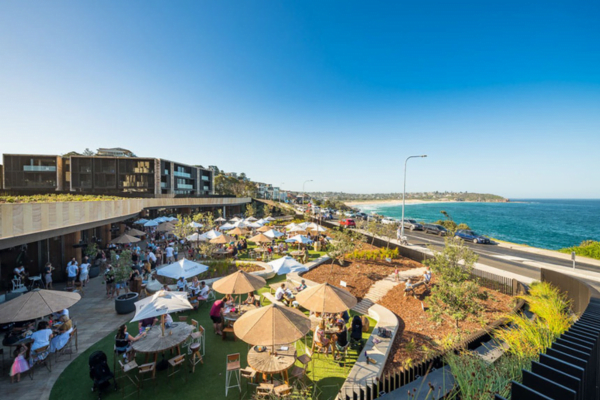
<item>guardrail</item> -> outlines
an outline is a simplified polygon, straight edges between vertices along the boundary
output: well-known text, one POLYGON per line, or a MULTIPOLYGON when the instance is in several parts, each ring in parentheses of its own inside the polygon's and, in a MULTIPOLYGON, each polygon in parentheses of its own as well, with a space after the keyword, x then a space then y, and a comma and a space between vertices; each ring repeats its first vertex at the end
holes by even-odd
MULTIPOLYGON (((541 281, 549 282, 567 295, 573 302, 573 312, 579 316, 577 321, 547 349, 545 354, 540 354, 539 361, 532 361, 531 370, 523 370, 522 383, 512 381, 511 400, 547 399, 582 400, 600 399, 600 297, 597 292, 585 283, 576 278, 553 271, 541 269, 541 281)), ((506 400, 502 396, 496 395, 495 400, 506 400)))

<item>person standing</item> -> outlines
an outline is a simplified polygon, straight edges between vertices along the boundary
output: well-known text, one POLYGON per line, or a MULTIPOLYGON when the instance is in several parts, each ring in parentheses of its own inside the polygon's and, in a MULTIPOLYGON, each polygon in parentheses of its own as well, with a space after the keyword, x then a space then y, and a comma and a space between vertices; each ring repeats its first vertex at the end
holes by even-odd
POLYGON ((174 250, 172 246, 170 245, 167 246, 165 250, 167 259, 167 263, 170 264, 174 262, 174 250))
POLYGON ((107 299, 112 298, 114 297, 115 287, 115 274, 111 264, 108 264, 105 274, 106 293, 107 299))
POLYGON ((67 281, 68 286, 74 286, 74 283, 77 277, 79 270, 76 259, 74 257, 67 265, 68 283, 67 281))
POLYGON ((47 262, 44 268, 44 272, 46 289, 52 289, 52 272, 54 269, 51 263, 47 262))
POLYGON ((79 281, 84 288, 89 280, 89 274, 90 264, 88 260, 88 257, 86 256, 83 261, 79 268, 79 281))

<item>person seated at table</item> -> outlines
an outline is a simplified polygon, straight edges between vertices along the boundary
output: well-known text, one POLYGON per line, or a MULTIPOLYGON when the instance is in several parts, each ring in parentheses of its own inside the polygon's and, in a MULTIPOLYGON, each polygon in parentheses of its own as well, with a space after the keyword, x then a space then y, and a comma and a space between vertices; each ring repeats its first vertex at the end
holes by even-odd
POLYGON ((186 291, 187 289, 187 282, 185 278, 184 277, 180 277, 177 282, 176 284, 178 289, 178 291, 186 291))
POLYGON ((69 313, 68 309, 64 309, 57 312, 51 314, 52 319, 56 321, 60 320, 61 317, 66 316, 68 319, 69 317, 69 313))
POLYGON ((197 297, 200 292, 201 287, 197 277, 193 277, 192 279, 192 283, 189 285, 188 289, 192 297, 197 297))
POLYGON ((141 319, 143 320, 139 321, 138 326, 139 333, 141 333, 145 331, 147 327, 153 327, 158 321, 158 319, 154 317, 148 317, 150 318, 141 319))
POLYGON ((218 335, 222 335, 222 331, 221 327, 222 321, 222 311, 225 305, 224 300, 216 300, 211 308, 210 313, 210 317, 213 322, 214 332, 218 335))
POLYGON ((253 291, 249 293, 247 298, 244 302, 244 304, 253 305, 255 305, 256 301, 256 298, 253 291))
POLYGON ((165 323, 165 327, 167 328, 171 328, 173 325, 173 320, 170 314, 165 314, 165 318, 164 319, 165 323))
POLYGON ((226 307, 233 307, 235 304, 234 298, 229 294, 226 294, 224 298, 223 299, 224 302, 226 307))
POLYGON ((330 344, 330 339, 326 337, 325 330, 325 321, 321 320, 315 330, 314 339, 315 342, 321 346, 319 347, 327 348, 330 344))
POLYGON ((38 350, 36 349, 42 348, 49 345, 51 340, 54 335, 51 329, 48 328, 48 322, 44 321, 40 321, 37 326, 37 331, 32 334, 30 338, 34 341, 31 347, 31 351, 38 350))
POLYGON ((345 324, 347 324, 350 320, 350 316, 347 310, 344 310, 344 311, 338 314, 338 320, 340 320, 345 324))
POLYGON ((164 284, 162 290, 166 291, 170 291, 170 289, 168 285, 169 284, 164 284))
MULTIPOLYGON (((347 345, 348 344, 348 340, 347 329, 345 324, 338 323, 337 325, 338 331, 336 334, 336 341, 335 346, 338 352, 342 352, 347 345)), ((337 354, 336 358, 341 358, 341 354, 337 354)))
POLYGON ((211 290, 209 286, 207 285, 206 285, 205 281, 202 281, 200 284, 200 290, 198 295, 198 299, 201 300, 207 300, 210 292, 211 290))
POLYGON ((284 251, 284 247, 283 243, 279 243, 278 247, 279 251, 279 253, 285 252, 284 251))
POLYGON ((25 283, 28 276, 28 274, 23 265, 22 264, 14 268, 14 278, 16 279, 20 279, 22 283, 25 283))
POLYGON ((411 278, 408 278, 405 284, 404 296, 406 296, 406 293, 411 292, 412 292, 414 296, 414 285, 412 282, 411 278))
POLYGON ((52 353, 57 351, 63 348, 67 343, 70 337, 71 332, 73 331, 72 322, 67 316, 62 316, 58 321, 62 323, 56 328, 55 332, 56 336, 51 340, 50 345, 50 352, 52 353))
POLYGON ((115 350, 118 355, 123 355, 123 358, 127 358, 128 363, 133 357, 131 350, 131 343, 135 342, 147 334, 143 333, 134 337, 127 332, 127 326, 124 324, 120 326, 116 336, 115 337, 115 350), (129 358, 127 355, 129 352, 129 358))
POLYGON ((296 291, 299 292, 306 289, 307 287, 307 286, 304 279, 303 280, 302 278, 301 283, 297 288, 296 286, 296 291))

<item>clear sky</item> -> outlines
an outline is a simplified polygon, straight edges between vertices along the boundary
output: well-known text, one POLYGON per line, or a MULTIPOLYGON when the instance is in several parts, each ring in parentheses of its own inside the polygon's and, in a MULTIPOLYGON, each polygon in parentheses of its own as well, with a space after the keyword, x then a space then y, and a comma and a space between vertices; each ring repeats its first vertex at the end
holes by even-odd
POLYGON ((7 0, 0 2, 0 153, 34 153, 57 154, 101 147, 125 147, 142 156, 154 156, 193 164, 216 165, 227 171, 245 172, 251 179, 281 185, 284 189, 301 190, 303 181, 313 178, 306 191, 401 192, 404 159, 411 154, 428 154, 428 158, 409 161, 407 191, 449 190, 493 193, 515 198, 533 197, 600 198, 600 1, 470 1, 376 2, 346 1, 202 1, 47 1, 7 0))

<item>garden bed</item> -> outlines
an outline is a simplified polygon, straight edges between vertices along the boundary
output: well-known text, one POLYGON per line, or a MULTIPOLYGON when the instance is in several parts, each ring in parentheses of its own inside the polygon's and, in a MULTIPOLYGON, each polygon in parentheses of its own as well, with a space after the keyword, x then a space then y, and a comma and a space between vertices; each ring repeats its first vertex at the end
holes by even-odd
MULTIPOLYGON (((470 334, 482 329, 489 324, 499 319, 504 315, 511 312, 514 305, 514 298, 496 291, 481 287, 480 292, 486 291, 488 295, 487 300, 478 300, 484 308, 480 317, 470 317, 459 323, 459 332, 456 329, 454 320, 446 319, 440 323, 432 321, 429 314, 423 311, 423 307, 427 308, 427 299, 430 290, 422 286, 415 289, 416 299, 410 295, 404 296, 404 285, 400 284, 394 288, 378 302, 399 317, 399 331, 396 337, 385 367, 385 372, 391 372, 401 367, 409 367, 432 356, 440 351, 445 347, 457 342, 459 337, 463 339, 470 334)), ((435 284, 435 277, 431 280, 435 284)))
MULTIPOLYGON (((320 283, 327 283, 341 288, 340 281, 345 281, 347 284, 346 289, 360 300, 364 297, 372 285, 393 273, 396 268, 402 271, 422 267, 423 265, 407 258, 399 257, 388 262, 384 260, 347 260, 342 267, 337 261, 333 265, 329 262, 312 269, 302 276, 308 279, 320 283)), ((376 247, 362 243, 361 250, 377 250, 376 247)))

